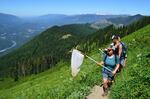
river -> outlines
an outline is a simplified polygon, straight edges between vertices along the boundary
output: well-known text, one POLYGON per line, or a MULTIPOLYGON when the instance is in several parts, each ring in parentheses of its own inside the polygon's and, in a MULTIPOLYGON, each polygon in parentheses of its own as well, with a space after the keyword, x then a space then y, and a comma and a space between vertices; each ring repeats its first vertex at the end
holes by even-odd
POLYGON ((0 53, 2 53, 16 46, 17 43, 16 42, 12 40, 11 42, 13 43, 11 46, 4 49, 0 50, 0 53))

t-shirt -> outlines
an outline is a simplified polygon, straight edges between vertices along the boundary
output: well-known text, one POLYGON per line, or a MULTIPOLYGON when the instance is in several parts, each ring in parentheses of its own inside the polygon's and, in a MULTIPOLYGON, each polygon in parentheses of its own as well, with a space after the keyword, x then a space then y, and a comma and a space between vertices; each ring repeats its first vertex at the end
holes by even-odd
POLYGON ((104 55, 103 60, 105 64, 106 67, 112 70, 116 67, 116 64, 119 64, 119 58, 117 54, 116 56, 114 55, 110 56, 106 55, 108 56, 104 55), (106 60, 105 58, 106 56, 106 60), (116 57, 116 58, 115 59, 115 57, 116 57))

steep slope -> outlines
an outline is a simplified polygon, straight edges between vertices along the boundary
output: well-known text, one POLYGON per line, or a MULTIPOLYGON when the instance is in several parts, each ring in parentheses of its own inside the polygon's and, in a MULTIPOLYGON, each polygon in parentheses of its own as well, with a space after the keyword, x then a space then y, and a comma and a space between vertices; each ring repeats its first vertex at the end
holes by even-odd
POLYGON ((142 27, 146 26, 150 24, 150 17, 144 17, 139 20, 131 24, 126 26, 122 26, 117 28, 113 25, 111 25, 103 29, 100 29, 94 33, 90 35, 88 35, 86 40, 85 41, 87 48, 86 46, 84 50, 87 50, 89 46, 89 50, 91 46, 93 43, 93 42, 97 44, 95 45, 99 45, 110 42, 112 34, 113 35, 117 35, 121 37, 123 37, 132 33, 138 30, 139 29, 144 28, 142 27))
POLYGON ((113 86, 111 90, 111 96, 109 96, 113 99, 115 99, 120 98, 118 99, 130 98, 132 97, 133 99, 137 98, 142 99, 148 99, 150 96, 150 87, 149 89, 150 83, 150 74, 149 76, 150 68, 150 46, 149 48, 150 42, 150 25, 149 25, 144 28, 130 35, 123 38, 123 40, 128 46, 129 51, 128 56, 128 60, 126 68, 122 71, 121 75, 118 76, 116 80, 116 82, 113 86))
MULTIPOLYGON (((21 98, 21 97, 34 99, 38 98, 42 99, 43 98, 59 98, 64 99, 69 98, 85 98, 86 96, 89 92, 90 88, 94 86, 96 84, 100 84, 101 80, 101 76, 99 72, 101 71, 101 68, 87 59, 86 58, 79 74, 76 78, 72 78, 71 76, 70 69, 70 63, 62 62, 61 61, 58 65, 57 63, 57 68, 54 68, 46 72, 37 75, 33 75, 29 77, 23 78, 19 81, 18 82, 14 82, 10 79, 2 79, 5 80, 0 82, 0 86, 1 90, 0 89, 1 98, 17 98, 15 97, 21 98)), ((148 45, 150 44, 149 39, 150 41, 150 25, 147 26, 141 29, 130 35, 129 35, 122 39, 128 46, 129 50, 128 58, 128 62, 127 66, 122 73, 123 75, 126 74, 124 81, 119 73, 118 77, 117 75, 116 81, 113 86, 111 90, 111 94, 110 98, 116 99, 117 98, 147 98, 150 96, 149 92, 150 92, 149 84, 150 80, 150 77, 148 73, 150 69, 149 68, 149 57, 150 55, 149 50, 150 50, 148 45)), ((90 56, 97 60, 99 60, 99 52, 98 54, 97 48, 95 48, 96 50, 93 50, 90 56)))
POLYGON ((74 25, 76 24, 69 25, 59 26, 61 27, 56 26, 52 28, 49 29, 29 42, 19 49, 10 54, 5 56, 0 59, 0 76, 6 75, 10 75, 17 79, 18 79, 18 76, 24 76, 29 75, 33 73, 38 73, 46 70, 50 68, 56 64, 62 59, 66 59, 65 60, 69 58, 69 50, 74 47, 80 43, 80 49, 84 52, 89 52, 96 47, 100 47, 102 44, 107 43, 110 41, 110 37, 114 34, 118 35, 122 37, 135 31, 150 23, 150 18, 148 17, 144 17, 144 18, 126 27, 114 28, 114 26, 109 26, 103 29, 101 29, 97 31, 95 29, 91 28, 89 24, 80 24, 74 25))
MULTIPOLYGON (((134 18, 129 19, 131 20, 125 20, 127 17, 133 17, 135 16, 121 15, 102 15, 90 14, 72 15, 54 14, 50 14, 37 17, 23 18, 22 16, 21 18, 13 15, 0 13, 0 34, 6 34, 3 36, 0 35, 0 37, 5 37, 9 42, 14 41, 16 42, 16 46, 8 50, 5 50, 4 52, 3 49, 6 49, 5 46, 3 48, 1 54, 0 52, 0 56, 4 55, 12 51, 17 48, 18 48, 25 43, 30 40, 36 35, 37 35, 43 31, 51 27, 51 26, 58 25, 58 26, 68 24, 83 24, 87 23, 91 24, 92 23, 91 27, 93 27, 96 29, 103 28, 111 24, 115 24, 109 21, 107 21, 105 20, 111 18, 115 18, 112 20, 117 20, 118 23, 119 21, 122 25, 124 21, 121 20, 124 20, 126 21, 124 22, 130 21, 130 23, 134 21, 134 18), (120 17, 123 19, 118 21, 118 17, 120 17)), ((7 43, 6 41, 5 45, 8 46, 9 46, 10 43, 7 43)), ((80 27, 83 29, 84 32, 83 26, 80 27)))
POLYGON ((34 73, 38 73, 48 69, 49 68, 50 68, 57 63, 62 59, 64 59, 64 60, 68 58, 68 54, 71 49, 77 45, 80 40, 82 40, 82 38, 92 33, 97 30, 90 27, 90 25, 86 24, 85 25, 81 24, 71 24, 73 25, 69 25, 61 26, 62 27, 55 26, 45 31, 23 46, 15 51, 3 57, 1 57, 0 62, 0 71, 2 71, 1 75, 2 74, 3 76, 3 73, 7 75, 10 73, 5 71, 14 71, 13 75, 14 77, 16 71, 17 75, 23 76, 28 75, 34 73))
MULTIPOLYGON (((71 76, 70 67, 70 63, 62 62, 58 63, 56 67, 57 68, 53 68, 45 72, 41 73, 37 75, 33 75, 29 77, 26 77, 21 79, 17 82, 14 82, 11 78, 7 78, 1 79, 0 84, 0 98, 13 98, 20 97, 36 99, 37 98, 41 99, 46 98, 48 98, 53 99, 54 97, 57 98, 65 99, 68 97, 69 99, 76 98, 85 98, 86 95, 92 86, 96 84, 100 84, 101 81, 98 79, 100 78, 99 71, 100 67, 97 66, 88 60, 85 60, 81 70, 79 74, 76 78, 74 78, 71 76)), ((97 51, 93 51, 93 56, 91 56, 97 60, 98 60, 99 57, 98 56, 97 51)))
MULTIPOLYGON (((149 45, 150 43, 150 25, 142 29, 137 31, 134 33, 130 35, 125 37, 122 39, 128 46, 129 53, 128 54, 127 66, 122 70, 122 72, 117 75, 115 82, 112 87, 110 91, 111 94, 109 96, 110 99, 138 99, 148 99, 150 96, 150 88, 147 86, 150 86, 150 77, 148 73, 149 73, 150 67, 150 60, 149 62, 150 55, 150 51, 149 53, 150 47, 146 45, 149 45)), ((91 94, 86 97, 89 99, 106 99, 109 97, 102 97, 100 93, 104 93, 100 91, 102 91, 102 88, 96 85, 96 86, 93 87, 91 91, 91 94)))

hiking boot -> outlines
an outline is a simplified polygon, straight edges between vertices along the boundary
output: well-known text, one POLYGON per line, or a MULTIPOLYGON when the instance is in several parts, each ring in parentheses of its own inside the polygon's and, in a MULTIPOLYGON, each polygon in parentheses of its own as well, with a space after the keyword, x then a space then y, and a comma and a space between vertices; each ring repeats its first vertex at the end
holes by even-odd
POLYGON ((103 98, 105 96, 107 96, 108 92, 108 87, 106 90, 103 86, 104 93, 102 94, 103 98))
POLYGON ((108 92, 109 91, 105 91, 102 95, 103 97, 107 96, 108 92))

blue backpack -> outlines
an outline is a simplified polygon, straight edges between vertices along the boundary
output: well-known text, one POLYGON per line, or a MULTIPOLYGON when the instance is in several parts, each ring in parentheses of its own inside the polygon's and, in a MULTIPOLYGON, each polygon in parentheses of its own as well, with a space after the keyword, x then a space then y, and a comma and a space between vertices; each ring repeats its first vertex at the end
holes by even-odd
POLYGON ((127 57, 127 47, 125 43, 121 42, 120 42, 122 46, 122 52, 121 56, 125 58, 127 57))

